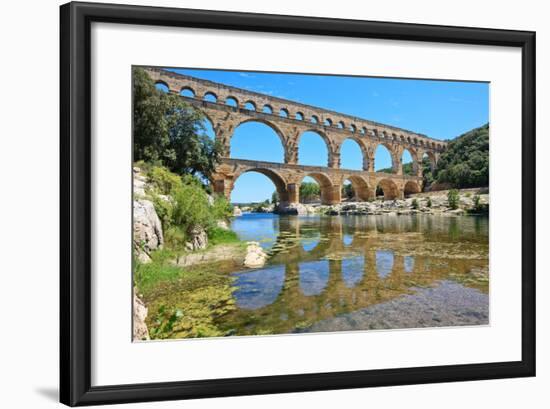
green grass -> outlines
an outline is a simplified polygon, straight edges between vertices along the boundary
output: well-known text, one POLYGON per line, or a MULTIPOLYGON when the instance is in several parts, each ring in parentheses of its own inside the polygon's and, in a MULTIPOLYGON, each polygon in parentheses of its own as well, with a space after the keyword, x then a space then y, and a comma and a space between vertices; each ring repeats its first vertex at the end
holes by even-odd
POLYGON ((227 244, 238 243, 241 241, 238 237, 234 231, 230 230, 223 229, 218 227, 215 227, 208 230, 209 245, 227 244))

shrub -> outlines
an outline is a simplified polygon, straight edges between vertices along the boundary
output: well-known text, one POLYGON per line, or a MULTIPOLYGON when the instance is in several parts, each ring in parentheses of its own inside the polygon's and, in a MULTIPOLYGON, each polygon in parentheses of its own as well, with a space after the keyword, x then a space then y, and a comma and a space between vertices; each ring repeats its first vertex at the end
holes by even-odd
POLYGON ((148 182, 159 194, 168 195, 172 194, 172 192, 181 188, 183 184, 182 178, 163 167, 157 166, 152 166, 147 173, 148 182))
POLYGON ((448 202, 448 206, 453 210, 458 209, 459 201, 459 194, 457 190, 455 189, 450 189, 447 195, 448 202))
POLYGON ((172 191, 174 203, 172 218, 172 223, 181 227, 183 231, 187 233, 191 231, 194 227, 199 226, 206 228, 213 222, 208 201, 207 195, 201 187, 193 183, 189 184, 185 184, 179 189, 173 192, 172 191))
POLYGON ((215 195, 214 198, 213 203, 211 206, 211 210, 212 216, 214 220, 226 220, 230 218, 233 214, 233 207, 227 199, 223 196, 219 195, 215 195))
POLYGON ((428 208, 431 208, 432 206, 432 202, 431 197, 428 197, 427 202, 427 204, 426 204, 428 208))
POLYGON ((211 227, 208 232, 209 243, 213 245, 219 244, 230 243, 238 242, 239 240, 237 235, 234 231, 230 230, 223 229, 218 227, 211 227))
POLYGON ((413 209, 417 209, 419 208, 419 204, 417 199, 415 197, 412 201, 412 207, 413 209))

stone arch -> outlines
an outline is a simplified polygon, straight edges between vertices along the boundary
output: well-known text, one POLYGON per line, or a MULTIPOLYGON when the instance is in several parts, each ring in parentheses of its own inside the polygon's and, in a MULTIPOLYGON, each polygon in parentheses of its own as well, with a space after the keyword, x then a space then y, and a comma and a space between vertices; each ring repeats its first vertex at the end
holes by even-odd
POLYGON ((356 133, 357 129, 357 126, 354 124, 350 124, 350 127, 349 128, 350 132, 355 133, 356 133))
POLYGON ((392 200, 396 199, 400 197, 399 189, 396 183, 392 179, 386 178, 381 178, 377 184, 377 188, 380 187, 383 192, 384 198, 386 200, 392 200))
POLYGON ((276 189, 279 199, 282 204, 288 204, 289 198, 287 187, 287 182, 283 176, 274 170, 265 168, 248 168, 234 174, 229 188, 229 192, 225 194, 229 199, 234 187, 235 183, 240 176, 246 173, 254 172, 262 174, 272 181, 276 189))
POLYGON ((341 199, 340 194, 339 187, 336 189, 332 181, 329 176, 324 173, 320 172, 312 172, 304 175, 304 178, 308 176, 314 179, 318 184, 320 188, 321 200, 321 204, 332 204, 339 203, 341 199))
POLYGON ((239 100, 235 97, 231 95, 230 95, 226 97, 224 103, 229 106, 238 107, 239 105, 239 100))
POLYGON ((421 191, 420 185, 415 181, 410 180, 405 183, 404 188, 404 196, 407 197, 408 195, 416 193, 420 193, 421 191))
POLYGON ((285 118, 289 118, 289 113, 288 109, 284 108, 281 108, 279 112, 279 116, 285 118))
POLYGON ((154 84, 156 90, 157 90, 161 92, 168 93, 170 92, 170 88, 168 84, 164 81, 160 80, 156 80, 154 84))
POLYGON ((367 170, 368 168, 369 160, 369 156, 367 147, 363 142, 362 140, 354 136, 349 136, 344 139, 338 147, 338 152, 341 158, 342 152, 342 147, 346 141, 350 140, 354 142, 359 148, 361 152, 362 160, 362 165, 360 169, 357 170, 367 170))
POLYGON ((329 118, 325 118, 324 123, 323 121, 324 126, 331 127, 333 125, 333 121, 329 118))
POLYGON ((320 137, 326 145, 327 151, 327 165, 331 160, 332 150, 333 152, 331 141, 327 134, 323 132, 313 128, 306 128, 298 134, 295 144, 297 151, 297 156, 298 164, 300 163, 299 148, 300 141, 303 135, 308 132, 314 133, 320 137))
MULTIPOLYGON (((382 142, 376 144, 373 148, 373 157, 372 157, 374 163, 377 149, 381 147, 385 149, 389 154, 391 161, 392 174, 393 173, 397 173, 397 170, 399 165, 398 160, 396 157, 395 151, 393 147, 388 143, 382 142)), ((376 172, 375 165, 373 162, 372 169, 376 172)))
POLYGON ((192 87, 188 86, 184 86, 180 88, 179 95, 185 97, 190 98, 194 98, 196 97, 196 93, 194 89, 192 87), (186 95, 186 92, 192 94, 190 95, 186 95))
POLYGON ((346 127, 344 122, 343 121, 339 121, 337 124, 337 128, 340 129, 345 129, 346 127))
POLYGON ((345 175, 342 180, 342 187, 347 179, 351 182, 352 187, 355 194, 355 199, 361 201, 366 201, 373 198, 373 192, 367 180, 363 177, 359 175, 353 174, 345 175))
POLYGON ((418 175, 419 168, 418 163, 417 152, 413 149, 409 147, 404 147, 401 152, 400 159, 402 169, 402 173, 405 174, 416 176, 418 175), (407 151, 410 156, 412 165, 411 172, 405 172, 404 168, 402 167, 407 163, 404 163, 404 159, 403 159, 407 151))
POLYGON ((264 104, 263 109, 262 107, 262 112, 268 114, 273 114, 273 107, 269 104, 264 104))
POLYGON ((317 124, 319 123, 319 119, 318 116, 314 115, 312 115, 310 121, 312 123, 317 124))
MULTIPOLYGON (((248 118, 244 117, 241 121, 237 122, 234 127, 228 142, 229 147, 231 151, 231 142, 238 128, 242 125, 249 123, 259 123, 265 125, 273 130, 278 137, 280 141, 283 150, 283 154, 287 149, 287 145, 285 135, 277 125, 270 121, 262 118, 248 118)), ((246 158, 250 159, 254 160, 254 158, 246 158)), ((229 157, 229 151, 228 154, 229 157)))
POLYGON ((430 168, 432 172, 435 170, 436 166, 436 157, 434 153, 430 151, 425 151, 422 153, 422 157, 419 159, 423 161, 424 157, 427 157, 429 161, 430 165, 430 168))
POLYGON ((214 102, 214 103, 218 101, 218 95, 211 91, 207 91, 203 96, 202 100, 210 102, 214 102))
POLYGON ((245 102, 244 107, 245 110, 256 111, 257 111, 257 106, 255 102, 251 100, 249 100, 245 102))
POLYGON ((295 119, 299 121, 303 121, 304 119, 304 114, 301 112, 299 111, 295 113, 294 118, 295 119))

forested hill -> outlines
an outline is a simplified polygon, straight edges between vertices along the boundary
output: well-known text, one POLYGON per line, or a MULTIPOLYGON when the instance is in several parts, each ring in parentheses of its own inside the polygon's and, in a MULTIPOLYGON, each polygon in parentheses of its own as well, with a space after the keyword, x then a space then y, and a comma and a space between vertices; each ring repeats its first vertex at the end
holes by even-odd
POLYGON ((489 124, 474 129, 450 141, 447 146, 447 150, 441 154, 433 180, 443 184, 450 184, 457 188, 480 187, 485 187, 489 185, 489 124))

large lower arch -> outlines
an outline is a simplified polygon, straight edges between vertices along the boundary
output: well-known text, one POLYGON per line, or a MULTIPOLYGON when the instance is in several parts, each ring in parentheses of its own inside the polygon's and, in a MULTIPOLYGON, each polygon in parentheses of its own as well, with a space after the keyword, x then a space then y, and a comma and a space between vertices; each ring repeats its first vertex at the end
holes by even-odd
POLYGON ((355 194, 355 200, 362 201, 367 201, 374 198, 373 192, 368 183, 362 176, 356 175, 349 175, 344 177, 344 181, 348 179, 351 183, 352 187, 355 194))
POLYGON ((308 173, 306 176, 313 178, 318 184, 320 188, 321 202, 323 204, 333 204, 340 203, 341 200, 340 187, 333 184, 331 180, 326 174, 322 173, 308 173))
POLYGON ((225 192, 226 197, 230 199, 235 183, 242 174, 253 172, 259 173, 267 177, 274 185, 276 189, 280 203, 284 205, 289 204, 289 196, 286 182, 284 178, 274 170, 262 168, 251 168, 243 171, 233 176, 232 184, 231 182, 228 192, 225 192))
POLYGON ((421 191, 420 185, 415 181, 407 181, 404 186, 404 193, 405 197, 409 196, 411 194, 420 193, 421 191))
POLYGON ((392 180, 388 178, 384 178, 384 179, 379 180, 377 186, 378 187, 382 190, 383 194, 385 200, 393 200, 399 198, 400 196, 399 190, 397 184, 392 180))

